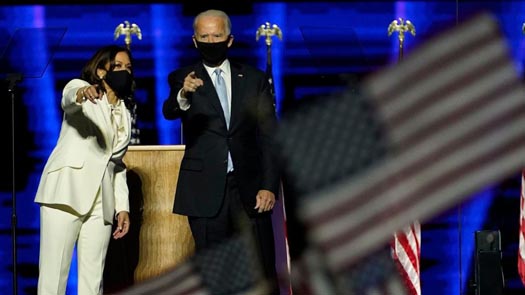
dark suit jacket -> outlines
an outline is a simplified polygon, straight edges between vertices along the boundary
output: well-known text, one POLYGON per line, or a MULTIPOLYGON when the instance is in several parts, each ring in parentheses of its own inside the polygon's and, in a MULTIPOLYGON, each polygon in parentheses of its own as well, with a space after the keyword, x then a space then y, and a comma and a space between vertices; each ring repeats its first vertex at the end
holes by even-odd
POLYGON ((230 62, 231 66, 232 95, 230 127, 227 131, 225 120, 219 99, 211 79, 202 63, 183 68, 170 73, 168 80, 171 89, 169 98, 163 103, 163 114, 166 119, 175 119, 180 118, 182 123, 184 143, 186 147, 179 175, 173 212, 179 214, 198 217, 211 217, 217 213, 222 202, 225 188, 227 169, 227 154, 229 149, 233 161, 236 179, 243 204, 249 215, 255 215, 256 193, 261 189, 271 190, 277 197, 279 182, 278 166, 275 159, 271 133, 275 129, 276 120, 274 102, 270 92, 270 86, 263 72, 253 67, 230 62), (204 81, 204 85, 188 96, 191 106, 186 112, 181 110, 177 101, 177 94, 183 85, 184 79, 191 71, 195 71, 196 76, 204 81))

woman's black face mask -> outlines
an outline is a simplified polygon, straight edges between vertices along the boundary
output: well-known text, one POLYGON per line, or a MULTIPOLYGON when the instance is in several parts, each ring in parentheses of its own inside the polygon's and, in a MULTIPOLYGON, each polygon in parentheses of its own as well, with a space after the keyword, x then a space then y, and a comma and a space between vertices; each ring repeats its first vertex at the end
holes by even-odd
POLYGON ((126 70, 122 70, 118 71, 108 71, 104 79, 109 86, 116 94, 119 98, 123 98, 131 96, 132 92, 133 80, 133 75, 126 70))

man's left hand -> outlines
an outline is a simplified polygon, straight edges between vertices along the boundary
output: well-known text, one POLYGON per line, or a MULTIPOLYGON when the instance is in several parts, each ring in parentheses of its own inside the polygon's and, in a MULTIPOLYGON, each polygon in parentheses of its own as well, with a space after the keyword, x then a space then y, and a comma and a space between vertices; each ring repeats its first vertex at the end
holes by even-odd
POLYGON ((256 197, 256 206, 253 208, 258 210, 258 214, 263 212, 272 210, 275 204, 276 200, 275 198, 275 194, 268 190, 259 190, 256 197))

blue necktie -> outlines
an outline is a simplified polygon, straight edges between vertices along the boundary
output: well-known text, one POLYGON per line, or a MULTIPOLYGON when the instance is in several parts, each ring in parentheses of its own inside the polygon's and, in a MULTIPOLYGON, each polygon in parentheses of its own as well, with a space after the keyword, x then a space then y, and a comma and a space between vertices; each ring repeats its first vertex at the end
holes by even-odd
POLYGON ((225 86, 225 81, 222 76, 221 74, 222 70, 218 68, 214 70, 216 77, 215 84, 216 90, 220 100, 226 122, 227 127, 229 128, 230 115, 228 99, 226 85, 225 86))
MULTIPOLYGON (((227 127, 229 130, 230 116, 229 106, 228 99, 226 85, 224 80, 221 74, 222 70, 220 68, 216 68, 214 72, 216 76, 215 79, 215 87, 220 100, 226 122, 227 127)), ((228 163, 227 172, 233 171, 233 165, 230 152, 228 150, 228 163)))

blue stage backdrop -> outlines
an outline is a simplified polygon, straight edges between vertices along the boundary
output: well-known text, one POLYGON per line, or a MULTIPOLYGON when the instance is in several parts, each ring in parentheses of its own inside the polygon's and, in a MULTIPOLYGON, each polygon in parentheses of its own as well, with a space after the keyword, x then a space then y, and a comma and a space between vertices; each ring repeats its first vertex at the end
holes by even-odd
MULTIPOLYGON (((3 177, 0 185, 0 294, 11 294, 13 290, 11 232, 12 198, 17 197, 18 294, 36 294, 39 247, 39 209, 33 200, 43 166, 58 137, 62 112, 60 108, 61 89, 68 80, 78 76, 83 65, 96 49, 105 44, 124 44, 123 39, 113 40, 114 27, 126 21, 140 25, 143 40, 134 37, 131 45, 137 82, 138 124, 142 144, 181 144, 180 122, 164 120, 161 112, 162 102, 168 95, 167 74, 176 68, 196 61, 198 56, 192 42, 192 21, 195 13, 206 7, 177 3, 151 3, 135 4, 8 5, 0 7, 0 57, 2 78, 8 71, 22 69, 25 78, 18 85, 14 103, 16 178, 16 191, 12 194, 11 177, 3 177), (13 43, 24 44, 13 51, 13 43)), ((347 2, 253 1, 229 12, 232 17, 234 41, 231 58, 265 69, 266 49, 263 39, 256 43, 255 34, 258 27, 266 22, 278 25, 283 32, 283 41, 273 38, 273 70, 279 115, 284 116, 300 100, 308 97, 324 95, 354 87, 367 74, 397 61, 398 43, 396 36, 387 37, 387 28, 391 21, 398 18, 409 19, 416 27, 416 36, 406 35, 405 57, 427 38, 481 10, 490 11, 500 20, 503 33, 507 37, 519 73, 523 72, 524 38, 522 31, 525 8, 523 1, 357 1, 347 2)), ((516 266, 519 212, 519 179, 517 175, 507 181, 489 186, 467 202, 436 217, 422 226, 422 294, 469 294, 473 271, 474 231, 484 229, 501 229, 506 294, 523 294, 524 289, 518 278, 516 266)), ((12 101, 3 88, 1 104, 4 136, 10 135, 12 101)), ((67 294, 76 294, 76 265, 73 265, 67 294)), ((11 153, 3 168, 10 173, 11 153)))

